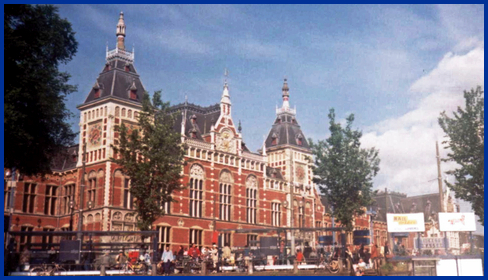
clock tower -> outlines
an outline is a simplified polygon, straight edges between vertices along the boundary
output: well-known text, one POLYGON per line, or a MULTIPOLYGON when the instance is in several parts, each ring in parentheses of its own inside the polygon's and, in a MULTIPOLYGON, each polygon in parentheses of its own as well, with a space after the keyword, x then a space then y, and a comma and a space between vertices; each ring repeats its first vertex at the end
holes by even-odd
POLYGON ((288 219, 287 224, 292 227, 313 227, 315 223, 314 215, 317 195, 312 179, 313 178, 312 167, 313 163, 311 150, 298 122, 296 116, 296 108, 291 108, 289 102, 289 88, 287 80, 285 78, 282 89, 282 107, 276 109, 276 117, 265 143, 268 162, 269 166, 280 170, 283 176, 290 186, 290 192, 287 197, 288 211, 288 217, 293 217, 288 219))
MULTIPOLYGON (((112 193, 120 190, 113 187, 116 174, 120 174, 120 167, 111 162, 110 158, 114 156, 111 145, 117 145, 119 138, 119 128, 123 123, 130 131, 137 127, 139 113, 142 109, 142 97, 145 89, 134 66, 134 50, 130 51, 125 48, 126 26, 123 12, 121 12, 116 28, 116 41, 115 48, 110 51, 107 45, 105 63, 89 92, 83 104, 78 106, 80 113, 80 124, 79 155, 83 154, 83 146, 86 145, 85 174, 85 188, 82 207, 85 213, 83 223, 88 229, 91 223, 98 225, 98 230, 110 230, 111 226, 109 222, 114 207, 126 205, 119 200, 120 195, 112 193), (97 222, 89 217, 99 217, 97 222)), ((81 177, 82 156, 80 156, 77 165, 81 177)), ((116 184, 120 184, 125 181, 118 178, 116 184)))

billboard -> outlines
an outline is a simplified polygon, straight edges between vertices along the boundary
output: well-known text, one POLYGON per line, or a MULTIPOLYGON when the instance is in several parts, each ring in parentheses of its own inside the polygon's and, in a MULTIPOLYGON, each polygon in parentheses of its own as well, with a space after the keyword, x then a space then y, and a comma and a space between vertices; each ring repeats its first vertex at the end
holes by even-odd
MULTIPOLYGON (((449 247, 449 244, 447 239, 442 237, 422 237, 424 238, 420 238, 420 249, 444 249, 449 247)), ((418 238, 416 238, 414 244, 415 248, 418 249, 418 238)))
POLYGON ((439 213, 439 219, 440 231, 476 231, 476 226, 475 217, 474 213, 439 213))
POLYGON ((424 218, 424 214, 422 213, 397 214, 392 214, 388 213, 387 216, 387 224, 388 232, 425 232, 424 218))

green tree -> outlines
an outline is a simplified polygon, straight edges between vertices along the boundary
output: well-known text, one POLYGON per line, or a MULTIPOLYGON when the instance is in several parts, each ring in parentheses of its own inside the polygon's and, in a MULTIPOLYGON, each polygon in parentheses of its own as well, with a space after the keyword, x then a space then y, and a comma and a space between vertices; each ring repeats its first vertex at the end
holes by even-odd
POLYGON ((441 127, 446 134, 447 140, 443 142, 449 150, 448 157, 442 161, 458 163, 458 167, 445 173, 454 176, 456 182, 452 184, 445 180, 446 185, 454 191, 455 197, 470 202, 475 213, 479 217, 479 221, 484 225, 484 92, 479 85, 476 90, 464 91, 465 104, 465 108, 458 107, 456 112, 453 112, 453 116, 449 117, 446 112, 442 112, 438 120, 441 127))
POLYGON ((350 232, 353 228, 353 220, 355 215, 361 215, 365 213, 364 208, 370 206, 373 202, 372 193, 373 179, 379 171, 379 166, 380 160, 378 156, 379 151, 374 148, 364 149, 360 147, 360 140, 362 132, 352 129, 354 118, 353 113, 347 117, 347 125, 343 128, 340 123, 335 121, 335 113, 334 109, 330 109, 329 115, 331 136, 328 139, 319 141, 314 144, 310 138, 311 147, 315 158, 314 181, 330 203, 332 207, 332 215, 350 232))
POLYGON ((58 70, 59 63, 68 63, 76 53, 77 45, 70 23, 65 19, 60 18, 57 8, 50 5, 4 5, 4 59, 5 81, 4 112, 5 154, 4 161, 5 167, 15 167, 23 173, 28 174, 33 174, 50 171, 51 159, 64 147, 72 144, 76 135, 68 122, 72 114, 65 106, 64 102, 67 95, 75 91, 76 87, 68 84, 69 74, 58 70))
POLYGON ((120 127, 120 143, 116 146, 112 146, 116 156, 111 160, 123 167, 123 172, 131 178, 130 192, 135 201, 136 210, 138 217, 137 225, 140 230, 150 230, 153 223, 157 218, 165 214, 163 203, 174 201, 171 196, 172 192, 182 188, 180 183, 185 151, 184 147, 181 143, 181 135, 174 130, 175 117, 168 112, 169 104, 161 101, 161 91, 156 91, 153 96, 152 105, 148 94, 144 93, 142 104, 144 109, 139 113, 138 127, 129 132, 127 127, 123 123, 120 127))

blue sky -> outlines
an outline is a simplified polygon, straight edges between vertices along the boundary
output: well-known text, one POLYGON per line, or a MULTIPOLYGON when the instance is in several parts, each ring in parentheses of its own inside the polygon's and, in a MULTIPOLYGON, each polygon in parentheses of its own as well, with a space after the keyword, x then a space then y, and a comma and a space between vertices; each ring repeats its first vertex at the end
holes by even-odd
MULTIPOLYGON (((341 120, 351 113, 356 114, 355 126, 364 132, 363 143, 365 147, 375 146, 380 149, 381 171, 375 181, 376 188, 402 191, 410 195, 435 192, 438 184, 429 180, 436 178, 435 141, 442 141, 443 134, 437 123, 438 114, 444 110, 450 112, 463 103, 462 91, 484 84, 484 5, 216 5, 60 5, 60 14, 72 23, 79 43, 78 53, 71 63, 61 67, 72 75, 72 83, 78 85, 78 92, 71 95, 67 101, 69 108, 78 115, 76 105, 82 103, 104 64, 106 42, 112 50, 116 42, 115 29, 120 11, 124 11, 127 28, 126 47, 135 47, 135 65, 147 90, 151 92, 162 88, 164 99, 174 104, 182 103, 187 95, 190 103, 209 105, 219 102, 222 91, 224 69, 228 68, 234 121, 241 120, 245 142, 256 152, 274 120, 276 105, 281 105, 281 89, 284 76, 288 77, 291 106, 297 106, 297 117, 306 137, 322 140, 328 136, 328 110, 333 107, 341 120)), ((452 165, 444 164, 443 169, 448 170, 452 165)))

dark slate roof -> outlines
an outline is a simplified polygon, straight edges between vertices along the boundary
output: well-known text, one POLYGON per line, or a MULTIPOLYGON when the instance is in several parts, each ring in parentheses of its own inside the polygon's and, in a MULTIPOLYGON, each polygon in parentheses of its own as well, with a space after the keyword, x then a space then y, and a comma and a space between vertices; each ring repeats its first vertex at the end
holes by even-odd
POLYGON ((439 213, 441 208, 440 205, 439 193, 435 193, 429 194, 409 197, 402 199, 402 203, 403 207, 407 213, 418 213, 423 212, 425 221, 427 222, 432 212, 439 213), (430 206, 427 204, 430 200, 430 206))
POLYGON ((54 158, 51 164, 51 170, 53 171, 60 172, 70 170, 76 168, 76 167, 78 156, 79 143, 75 145, 71 146, 64 149, 54 158))
POLYGON ((186 110, 186 120, 185 135, 190 137, 190 132, 195 131, 197 134, 197 139, 203 140, 202 135, 210 133, 211 126, 215 124, 218 119, 220 115, 220 105, 218 104, 206 107, 202 107, 194 104, 188 103, 184 103, 182 104, 174 105, 168 111, 175 114, 175 123, 174 128, 176 132, 181 132, 181 125, 184 114, 186 110), (195 120, 195 124, 193 123, 192 118, 196 119, 195 120))
POLYGON ((266 140, 266 148, 269 148, 284 145, 291 145, 308 149, 310 148, 308 143, 294 115, 288 114, 282 114, 277 116, 273 125, 266 140), (277 143, 274 145, 272 144, 274 135, 278 138, 277 143), (297 142, 298 137, 301 137, 302 145, 298 145, 297 142))
POLYGON ((406 213, 402 203, 402 199, 406 198, 406 194, 398 193, 388 193, 388 199, 387 201, 384 192, 379 192, 374 198, 375 202, 375 206, 380 209, 377 209, 377 215, 375 219, 381 221, 386 221, 386 213, 406 213))
POLYGON ((110 61, 104 66, 102 70, 90 91, 84 103, 89 103, 93 101, 107 97, 112 96, 136 103, 142 103, 142 96, 145 91, 145 89, 132 63, 128 63, 119 59, 115 59, 110 61), (133 84, 137 90, 137 99, 135 100, 130 99, 129 93, 130 89, 133 84), (95 94, 97 85, 101 90, 99 98, 95 98, 95 94), (110 65, 110 70, 107 69, 106 65, 110 65), (128 67, 127 72, 125 68, 126 64, 128 67))
POLYGON ((267 166, 266 169, 266 175, 268 178, 272 178, 282 180, 284 180, 280 169, 267 166), (273 174, 275 174, 275 177, 273 177, 273 174))

